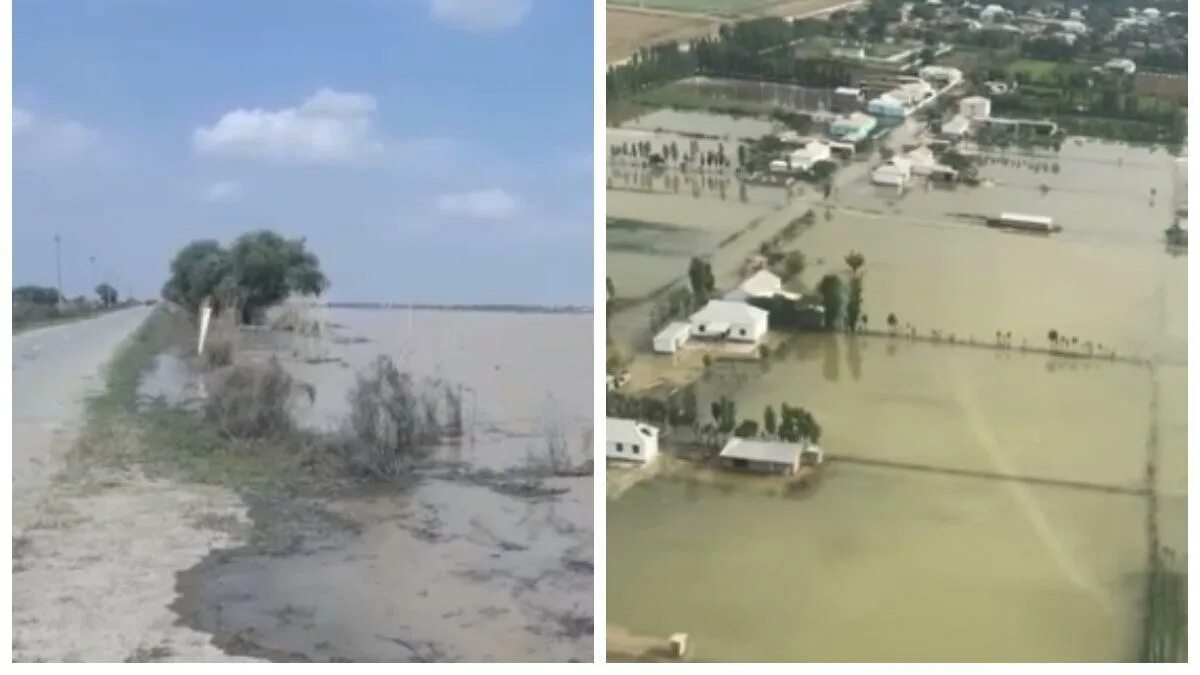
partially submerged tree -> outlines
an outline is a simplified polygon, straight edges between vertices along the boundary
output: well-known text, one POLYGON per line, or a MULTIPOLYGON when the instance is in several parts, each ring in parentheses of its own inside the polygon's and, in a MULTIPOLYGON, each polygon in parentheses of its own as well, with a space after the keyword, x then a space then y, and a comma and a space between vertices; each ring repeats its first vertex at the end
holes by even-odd
POLYGON ((833 274, 828 274, 822 278, 818 286, 818 290, 821 296, 824 309, 825 324, 827 329, 833 329, 838 326, 841 318, 843 305, 843 283, 841 278, 833 274))
POLYGON ((281 301, 291 294, 318 295, 328 287, 328 281, 321 270, 317 257, 305 249, 305 239, 286 239, 273 231, 261 230, 241 235, 227 251, 215 240, 195 241, 183 248, 175 257, 170 266, 171 274, 163 289, 163 297, 196 312, 207 297, 212 302, 215 313, 234 308, 243 323, 251 323, 259 319, 266 308, 281 301))

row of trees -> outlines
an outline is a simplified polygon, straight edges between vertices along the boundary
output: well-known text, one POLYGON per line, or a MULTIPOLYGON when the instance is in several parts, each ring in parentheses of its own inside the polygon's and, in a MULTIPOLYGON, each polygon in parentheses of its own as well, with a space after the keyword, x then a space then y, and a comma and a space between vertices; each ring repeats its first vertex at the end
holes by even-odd
POLYGON ((272 231, 261 230, 241 235, 228 249, 213 239, 192 242, 179 251, 170 265, 170 275, 162 290, 162 296, 195 312, 206 299, 211 302, 215 313, 235 311, 241 323, 253 323, 261 319, 262 311, 284 299, 290 294, 318 295, 328 287, 328 280, 321 270, 317 256, 305 249, 305 239, 287 239, 272 231))
POLYGON ((776 439, 787 442, 797 442, 808 440, 815 443, 820 441, 821 428, 812 414, 804 408, 782 403, 778 417, 774 408, 768 405, 764 410, 761 431, 757 421, 752 419, 744 419, 733 432, 737 437, 776 439))
MULTIPOLYGON (((12 296, 14 303, 23 303, 48 307, 58 305, 63 300, 56 288, 33 285, 24 285, 13 289, 12 296)), ((106 308, 112 307, 118 304, 119 298, 118 292, 111 284, 101 283, 94 289, 101 305, 106 308)))

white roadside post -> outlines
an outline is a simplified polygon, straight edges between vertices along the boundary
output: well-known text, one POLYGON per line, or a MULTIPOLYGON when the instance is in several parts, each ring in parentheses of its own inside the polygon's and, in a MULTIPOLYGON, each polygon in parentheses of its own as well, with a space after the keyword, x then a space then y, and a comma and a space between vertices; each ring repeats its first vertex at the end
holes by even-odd
POLYGON ((198 341, 198 355, 202 355, 212 312, 211 303, 207 297, 202 303, 200 309, 200 327, 198 341))

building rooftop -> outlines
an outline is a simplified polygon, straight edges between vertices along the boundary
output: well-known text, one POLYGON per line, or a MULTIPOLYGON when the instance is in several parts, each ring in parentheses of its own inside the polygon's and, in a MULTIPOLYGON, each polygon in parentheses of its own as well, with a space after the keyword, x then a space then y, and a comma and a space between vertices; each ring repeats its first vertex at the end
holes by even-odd
POLYGON ((658 438, 658 428, 629 419, 607 417, 606 422, 606 442, 616 442, 634 444, 639 444, 658 438))
POLYGON ((708 323, 727 324, 747 322, 752 322, 766 317, 768 313, 763 309, 749 305, 743 302, 723 300, 710 300, 702 309, 691 315, 690 323, 708 323))
POLYGON ((741 459, 749 461, 788 464, 794 464, 802 453, 815 447, 806 442, 794 443, 765 441, 735 437, 729 440, 720 453, 720 458, 741 459))

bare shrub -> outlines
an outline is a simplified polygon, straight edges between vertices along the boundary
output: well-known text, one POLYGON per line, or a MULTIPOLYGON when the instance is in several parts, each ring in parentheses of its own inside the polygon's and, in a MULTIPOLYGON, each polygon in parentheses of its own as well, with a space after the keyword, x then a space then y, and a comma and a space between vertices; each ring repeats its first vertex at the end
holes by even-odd
POLYGON ((218 368, 231 365, 233 361, 234 347, 231 341, 223 339, 214 339, 207 342, 203 356, 205 369, 214 370, 218 368))
POLYGON ((349 459, 356 471, 377 477, 393 477, 402 473, 406 465, 422 456, 429 446, 437 442, 442 431, 438 421, 437 390, 435 381, 425 380, 419 386, 410 374, 401 372, 390 357, 380 355, 365 374, 361 373, 349 395, 350 413, 348 423, 353 442, 349 459))
MULTIPOLYGON (((205 408, 206 419, 215 425, 221 433, 230 438, 243 439, 277 438, 292 431, 289 404, 294 393, 302 390, 274 357, 265 365, 240 365, 221 372, 214 377, 205 408)), ((309 386, 305 391, 311 397, 316 393, 309 386)))
POLYGON ((568 476, 584 476, 593 474, 593 460, 591 456, 591 428, 584 429, 580 453, 572 453, 567 437, 563 413, 551 398, 540 423, 541 446, 535 451, 527 451, 526 464, 531 473, 563 477, 568 476))

